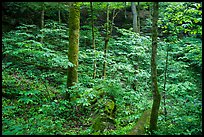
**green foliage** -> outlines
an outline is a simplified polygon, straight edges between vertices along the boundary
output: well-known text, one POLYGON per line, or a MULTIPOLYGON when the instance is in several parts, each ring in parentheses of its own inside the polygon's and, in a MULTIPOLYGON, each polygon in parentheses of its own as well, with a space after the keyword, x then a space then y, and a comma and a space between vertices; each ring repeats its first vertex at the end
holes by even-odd
POLYGON ((169 34, 175 35, 179 37, 179 35, 187 35, 185 34, 191 35, 195 35, 200 38, 201 38, 202 32, 201 24, 202 22, 202 16, 201 18, 202 12, 201 7, 201 3, 189 2, 180 2, 168 3, 164 2, 166 3, 161 3, 163 8, 161 8, 162 10, 162 14, 160 14, 161 16, 158 22, 158 24, 164 34, 169 34))
MULTIPOLYGON (((186 44, 190 44, 199 47, 199 44, 201 44, 200 40, 193 38, 189 38, 189 37, 176 42, 175 44, 169 43, 165 43, 159 43, 162 45, 167 47, 159 47, 158 58, 160 58, 158 61, 158 66, 160 69, 161 73, 157 80, 161 83, 164 81, 164 71, 165 61, 161 61, 166 58, 165 50, 169 47, 169 53, 167 74, 166 91, 164 91, 162 83, 159 88, 162 93, 161 95, 166 94, 166 106, 163 105, 163 99, 160 110, 164 111, 163 110, 165 106, 167 112, 167 116, 163 115, 159 116, 158 127, 159 125, 159 130, 154 134, 167 135, 165 134, 176 135, 192 135, 201 134, 202 130, 201 129, 201 122, 200 124, 201 118, 201 94, 200 90, 201 88, 199 83, 200 72, 197 70, 193 70, 195 66, 191 64, 193 63, 193 57, 187 61, 183 58, 188 52, 186 54, 186 44), (181 112, 180 108, 183 108, 181 112)), ((198 56, 195 53, 194 56, 198 56)))
POLYGON ((72 63, 68 61, 66 50, 68 40, 67 35, 67 31, 63 31, 65 26, 61 25, 60 27, 63 29, 59 29, 54 27, 55 25, 59 26, 58 24, 50 22, 48 22, 43 30, 44 32, 44 44, 38 42, 39 38, 37 34, 36 26, 34 25, 24 25, 17 28, 20 30, 15 31, 15 33, 12 31, 4 35, 4 37, 2 41, 4 45, 2 48, 3 52, 3 56, 7 57, 2 61, 6 63, 8 59, 11 62, 13 62, 8 65, 11 66, 17 66, 22 69, 28 66, 29 64, 30 70, 40 69, 41 73, 38 72, 40 71, 32 71, 32 74, 27 74, 31 77, 35 77, 40 74, 44 81, 44 77, 46 79, 51 76, 59 76, 60 74, 55 73, 50 74, 45 70, 50 69, 54 71, 62 72, 66 69, 68 65, 72 67, 72 63), (56 41, 54 40, 50 40, 50 39, 53 35, 51 36, 50 34, 55 34, 55 39, 58 37, 56 41), (59 43, 56 45, 60 45, 61 46, 56 46, 55 47, 56 43, 59 43), (18 62, 14 61, 18 58, 18 62), (57 35, 54 33, 58 33, 58 35, 57 35))
MULTIPOLYGON (((107 75, 106 79, 101 79, 102 66, 104 59, 103 51, 104 45, 103 33, 99 26, 95 26, 96 46, 96 56, 94 57, 92 46, 92 37, 90 24, 81 26, 80 42, 79 65, 78 71, 79 75, 79 82, 72 88, 66 89, 66 71, 67 66, 72 66, 67 57, 68 41, 68 29, 66 24, 56 22, 52 20, 46 20, 44 29, 40 30, 37 25, 22 24, 9 32, 3 33, 2 42, 2 106, 2 134, 5 135, 35 135, 81 135, 99 134, 112 135, 124 135, 132 131, 141 116, 145 111, 150 109, 152 104, 151 81, 151 38, 148 36, 140 36, 130 30, 115 27, 114 37, 110 38, 107 56, 107 75), (103 128, 103 132, 94 131, 93 125, 99 114, 103 115, 110 114, 105 120, 113 121, 114 125, 109 126, 101 124, 103 128), (93 71, 93 62, 95 58, 97 62, 97 74, 96 79, 92 79, 93 71), (71 100, 65 100, 65 93, 70 93, 71 100), (42 36, 44 39, 43 43, 39 43, 42 36)), ((201 78, 202 54, 201 50, 202 40, 191 36, 183 38, 177 41, 177 34, 182 32, 194 35, 194 31, 200 35, 200 10, 199 3, 161 3, 165 8, 160 9, 169 13, 160 14, 162 18, 159 23, 160 28, 169 32, 176 31, 176 35, 169 35, 164 37, 158 38, 158 53, 157 57, 158 77, 158 82, 159 90, 162 96, 166 95, 166 103, 165 107, 162 99, 160 110, 167 109, 167 116, 161 113, 158 120, 158 130, 154 134, 165 135, 198 135, 202 134, 202 91, 201 78), (169 53, 167 73, 166 88, 164 91, 164 76, 166 60, 166 52, 167 48, 169 53)), ((51 11, 59 6, 57 3, 45 3, 47 16, 53 16, 55 13, 51 11)), ((13 10, 8 12, 17 12, 16 5, 27 11, 28 4, 24 3, 25 7, 17 3, 8 3, 10 8, 15 5, 13 10)), ((94 3, 94 10, 101 8, 106 8, 106 3, 94 3)), ((39 3, 30 3, 30 10, 37 9, 41 11, 39 3)), ((123 3, 110 3, 112 8, 116 9, 123 5, 123 3)), ((67 3, 62 6, 62 10, 68 10, 67 3)), ((144 3, 144 9, 149 7, 148 3, 144 3)), ((149 27, 151 27, 151 21, 149 21, 149 27)), ((99 121, 104 118, 98 117, 99 121)), ((99 15, 96 15, 98 20, 99 15)), ((149 134, 148 131, 144 134, 149 134)))
MULTIPOLYGON (((93 9, 96 10, 102 10, 106 9, 107 3, 103 2, 93 2, 93 6, 94 4, 93 9)), ((110 9, 120 9, 124 7, 124 3, 122 2, 109 2, 110 6, 110 9)), ((90 7, 90 2, 82 2, 81 5, 90 7)))
POLYGON ((183 60, 181 61, 189 62, 189 65, 193 66, 200 67, 202 66, 202 49, 201 47, 202 43, 200 39, 192 38, 188 37, 182 40, 178 43, 183 49, 180 49, 184 52, 184 56, 182 57, 177 58, 179 59, 183 60))

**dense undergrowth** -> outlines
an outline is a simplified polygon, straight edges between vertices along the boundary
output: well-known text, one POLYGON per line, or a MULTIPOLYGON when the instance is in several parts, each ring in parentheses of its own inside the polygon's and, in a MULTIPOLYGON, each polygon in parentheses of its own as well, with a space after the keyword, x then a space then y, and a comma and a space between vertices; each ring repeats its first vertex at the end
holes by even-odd
MULTIPOLYGON (((68 27, 64 24, 59 24, 52 21, 47 21, 44 30, 40 30, 34 25, 21 25, 15 30, 3 34, 2 42, 3 44, 2 51, 3 55, 2 64, 2 91, 3 95, 2 102, 2 131, 3 135, 15 134, 18 135, 24 134, 31 135, 35 134, 40 135, 50 134, 75 135, 81 134, 85 135, 90 134, 122 134, 128 134, 144 111, 150 109, 152 104, 150 61, 151 55, 151 38, 148 36, 140 36, 130 30, 117 28, 117 35, 110 39, 107 57, 107 77, 105 80, 101 78, 102 73, 103 55, 103 47, 104 43, 103 38, 96 29, 96 57, 94 57, 93 50, 91 44, 91 29, 84 26, 87 29, 81 30, 80 42, 79 65, 79 81, 73 89, 66 90, 66 69, 68 65, 72 65, 68 60, 67 54, 68 36, 68 27), (116 102, 115 118, 116 126, 101 132, 95 132, 92 127, 93 120, 96 114, 105 111, 104 102, 108 100, 107 96, 113 96, 116 102), (92 79, 94 58, 97 60, 97 74, 96 79, 92 79), (66 92, 70 92, 73 99, 69 101, 64 99, 66 92), (41 37, 44 37, 43 44, 39 42, 41 37), (100 92, 105 92, 105 96, 99 96, 100 92)), ((164 107, 163 98, 160 109, 162 112, 159 116, 157 134, 182 134, 186 135, 191 134, 195 135, 202 134, 202 118, 201 71, 200 69, 202 64, 201 57, 201 40, 189 36, 174 43, 166 42, 159 40, 158 47, 158 80, 159 90, 162 96, 164 96, 164 81, 167 47, 169 53, 166 86, 165 94, 166 98, 166 104, 164 107), (163 111, 165 107, 168 113, 165 115, 163 111)))

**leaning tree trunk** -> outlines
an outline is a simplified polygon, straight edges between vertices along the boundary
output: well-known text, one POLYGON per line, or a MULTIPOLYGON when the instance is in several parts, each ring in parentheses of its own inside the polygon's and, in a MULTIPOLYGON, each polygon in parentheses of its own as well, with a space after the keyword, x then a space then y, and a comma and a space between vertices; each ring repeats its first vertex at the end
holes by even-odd
POLYGON ((78 57, 79 45, 79 41, 80 23, 80 9, 79 2, 71 2, 70 6, 69 19, 69 42, 68 57, 69 61, 75 66, 68 66, 68 70, 67 85, 68 88, 74 85, 78 82, 78 75, 77 71, 78 67, 78 57))
POLYGON ((150 123, 150 131, 152 134, 154 130, 157 130, 157 126, 158 114, 160 105, 161 97, 159 91, 158 92, 157 77, 156 61, 157 49, 157 32, 158 26, 157 28, 158 14, 158 2, 154 2, 153 5, 153 11, 152 28, 152 50, 151 67, 151 72, 152 84, 153 102, 151 114, 150 123))
POLYGON ((133 32, 139 33, 138 32, 138 25, 137 22, 138 24, 137 17, 138 15, 137 14, 136 7, 134 2, 131 2, 131 6, 133 17, 133 32))
POLYGON ((94 57, 93 70, 93 79, 95 79, 96 75, 96 55, 95 46, 95 42, 94 29, 94 24, 93 11, 93 4, 94 3, 90 2, 91 13, 92 27, 92 44, 94 52, 94 57))

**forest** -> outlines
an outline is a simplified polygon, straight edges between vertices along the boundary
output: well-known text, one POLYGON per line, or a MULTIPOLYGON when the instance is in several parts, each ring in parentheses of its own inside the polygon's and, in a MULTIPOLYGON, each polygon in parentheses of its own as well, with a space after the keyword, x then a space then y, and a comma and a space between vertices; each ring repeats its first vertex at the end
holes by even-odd
POLYGON ((202 2, 2 2, 2 135, 8 135, 202 135, 202 2))

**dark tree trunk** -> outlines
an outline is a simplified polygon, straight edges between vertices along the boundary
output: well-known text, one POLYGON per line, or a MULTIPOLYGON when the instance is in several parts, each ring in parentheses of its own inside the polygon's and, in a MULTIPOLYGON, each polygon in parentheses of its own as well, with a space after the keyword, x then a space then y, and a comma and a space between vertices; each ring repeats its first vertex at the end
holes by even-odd
POLYGON ((58 2, 58 21, 60 25, 61 23, 61 15, 60 2, 58 2))
POLYGON ((150 123, 150 131, 152 134, 154 130, 157 130, 157 125, 158 115, 160 104, 161 98, 160 94, 158 90, 157 79, 157 67, 156 63, 157 47, 157 32, 158 26, 157 28, 158 14, 158 2, 154 2, 153 5, 153 12, 152 29, 152 49, 151 66, 151 72, 152 84, 153 102, 151 114, 150 123))
POLYGON ((106 30, 105 44, 104 47, 104 57, 103 72, 102 76, 105 80, 106 74, 106 68, 107 64, 106 61, 108 49, 108 44, 109 40, 111 37, 113 29, 114 20, 117 15, 119 12, 120 11, 116 12, 115 9, 113 10, 112 19, 110 22, 109 15, 109 11, 110 13, 109 8, 109 2, 107 5, 107 15, 106 30))
POLYGON ((107 64, 106 61, 107 56, 108 44, 110 35, 109 32, 110 23, 108 22, 110 22, 109 19, 109 2, 107 5, 107 11, 106 9, 107 15, 106 20, 107 18, 106 25, 106 35, 105 39, 104 52, 104 59, 103 68, 103 72, 102 76, 105 80, 106 74, 106 68, 107 64))
POLYGON ((125 19, 127 19, 127 15, 126 6, 126 2, 124 2, 125 10, 125 14, 124 12, 125 16, 125 19))
POLYGON ((59 9, 58 12, 58 20, 60 25, 61 23, 61 15, 59 14, 61 14, 59 9))
POLYGON ((94 3, 90 2, 91 13, 92 27, 92 44, 94 52, 94 57, 93 70, 93 79, 95 79, 96 75, 96 55, 95 46, 95 42, 94 29, 94 24, 93 11, 93 4, 94 3))

